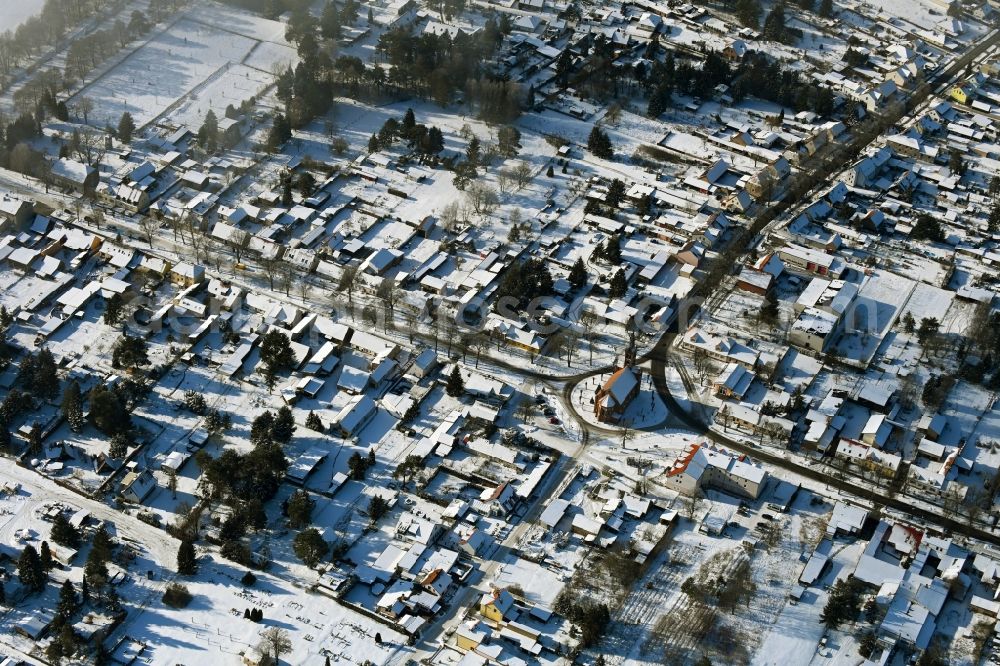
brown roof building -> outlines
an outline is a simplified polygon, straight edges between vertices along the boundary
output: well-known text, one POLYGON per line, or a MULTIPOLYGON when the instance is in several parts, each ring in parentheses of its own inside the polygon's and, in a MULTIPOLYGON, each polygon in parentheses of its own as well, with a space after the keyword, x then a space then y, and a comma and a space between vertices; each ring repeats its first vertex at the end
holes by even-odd
POLYGON ((620 369, 613 373, 604 385, 597 390, 594 405, 595 415, 600 422, 616 424, 620 422, 629 404, 638 395, 641 382, 641 373, 637 369, 630 367, 620 369))

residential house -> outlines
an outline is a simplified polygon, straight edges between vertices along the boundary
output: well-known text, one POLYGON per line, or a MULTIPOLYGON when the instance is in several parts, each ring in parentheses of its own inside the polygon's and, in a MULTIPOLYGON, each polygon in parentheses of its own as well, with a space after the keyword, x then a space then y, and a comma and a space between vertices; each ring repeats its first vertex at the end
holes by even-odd
POLYGON ((504 516, 510 513, 514 506, 516 498, 512 485, 506 481, 498 485, 494 488, 488 488, 482 491, 479 500, 489 514, 496 516, 504 516))
POLYGON ((713 382, 713 391, 718 397, 742 400, 755 378, 755 374, 736 362, 732 362, 726 365, 719 377, 713 382))
POLYGON ((377 404, 367 394, 355 395, 350 400, 336 416, 331 427, 342 437, 352 437, 362 430, 374 417, 377 412, 377 404))
POLYGON ((834 315, 816 308, 809 307, 803 310, 799 316, 793 323, 789 331, 788 338, 792 344, 807 348, 821 354, 825 352, 833 338, 839 319, 834 315))
POLYGON ((6 194, 0 195, 0 228, 12 227, 15 230, 19 230, 25 226, 31 219, 33 215, 33 206, 29 201, 13 198, 6 194))
POLYGON ((95 168, 77 161, 66 158, 55 160, 51 167, 50 173, 54 182, 59 186, 84 194, 94 192, 99 182, 99 174, 95 168))
POLYGON ((787 268, 817 275, 839 278, 846 268, 840 260, 828 253, 796 245, 790 245, 778 249, 778 255, 787 268))
POLYGON ((126 501, 134 503, 141 503, 152 491, 157 485, 156 481, 152 474, 147 470, 131 471, 124 476, 121 482, 119 489, 120 494, 126 501))
POLYGON ((490 593, 484 593, 481 597, 479 607, 480 614, 498 626, 512 619, 515 615, 514 598, 508 591, 494 588, 490 593))
POLYGON ((731 338, 719 336, 708 332, 694 326, 686 333, 681 342, 681 348, 693 353, 705 353, 709 358, 726 363, 735 362, 750 370, 755 369, 759 358, 759 352, 731 338))
POLYGON ((189 287, 202 282, 205 277, 205 268, 202 266, 185 262, 181 262, 171 268, 169 274, 170 280, 174 283, 184 287, 189 287))
POLYGON ((762 272, 749 267, 744 267, 740 272, 737 278, 736 287, 740 290, 759 295, 764 296, 770 291, 774 278, 770 273, 762 272))

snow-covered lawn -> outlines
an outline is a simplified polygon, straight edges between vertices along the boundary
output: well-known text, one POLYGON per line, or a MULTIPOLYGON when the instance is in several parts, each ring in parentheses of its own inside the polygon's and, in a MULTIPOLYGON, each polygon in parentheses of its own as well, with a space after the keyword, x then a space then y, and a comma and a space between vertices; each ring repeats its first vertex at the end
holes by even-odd
POLYGON ((184 101, 169 117, 174 122, 196 132, 202 124, 207 113, 210 109, 220 118, 224 117, 227 104, 238 108, 240 104, 253 97, 257 97, 272 84, 273 77, 271 73, 240 64, 236 64, 225 69, 205 82, 196 93, 189 95, 184 101))
POLYGON ((202 557, 197 575, 183 581, 194 597, 190 605, 182 609, 170 609, 157 598, 127 621, 119 631, 146 643, 155 663, 199 664, 218 663, 236 663, 240 653, 258 645, 261 632, 270 627, 280 627, 289 633, 292 644, 292 651, 281 656, 284 663, 307 666, 323 664, 327 655, 334 661, 359 664, 367 660, 379 665, 393 663, 391 654, 405 642, 405 638, 383 625, 351 611, 326 596, 305 591, 303 585, 311 575, 303 572, 295 578, 277 577, 265 572, 257 574, 257 582, 249 589, 239 582, 245 570, 229 562, 211 557, 202 557), (258 624, 242 618, 246 608, 261 608, 265 618, 258 624), (375 632, 381 633, 384 645, 375 645, 375 632))
POLYGON ((149 123, 190 94, 191 98, 178 111, 181 123, 191 122, 190 116, 204 117, 210 105, 219 116, 229 102, 235 104, 259 92, 268 82, 275 70, 294 61, 294 51, 284 42, 282 24, 213 3, 199 3, 196 8, 133 52, 118 65, 80 91, 74 99, 88 97, 96 102, 96 110, 89 117, 94 124, 115 123, 124 111, 130 111, 139 127, 149 123))

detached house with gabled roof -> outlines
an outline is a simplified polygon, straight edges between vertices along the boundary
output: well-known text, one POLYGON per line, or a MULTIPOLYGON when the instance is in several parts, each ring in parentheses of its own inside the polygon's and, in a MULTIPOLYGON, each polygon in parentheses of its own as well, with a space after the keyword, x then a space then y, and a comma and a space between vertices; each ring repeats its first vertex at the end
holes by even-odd
POLYGON ((736 362, 730 362, 723 370, 713 384, 713 389, 716 395, 725 398, 733 398, 742 400, 755 378, 755 374, 736 362))
POLYGON ((480 614, 498 625, 512 619, 514 615, 514 598, 509 591, 494 588, 491 592, 483 594, 480 600, 480 614))
POLYGON ((891 148, 884 146, 883 147, 859 161, 845 175, 845 184, 851 187, 870 188, 877 180, 882 170, 893 156, 893 152, 891 148))
POLYGON ((681 342, 681 348, 693 353, 703 352, 709 357, 724 363, 736 362, 752 372, 756 367, 761 353, 731 338, 717 335, 694 326, 686 333, 681 342))
POLYGON ((12 227, 19 230, 29 222, 33 214, 33 205, 28 201, 14 198, 4 194, 0 199, 0 228, 9 223, 12 227))
POLYGON ((482 491, 479 500, 483 509, 491 515, 500 516, 507 515, 514 507, 516 499, 513 488, 510 483, 504 482, 498 485, 494 488, 488 488, 482 491))
POLYGON ((86 164, 65 158, 54 161, 50 169, 50 174, 57 185, 82 193, 94 192, 99 182, 99 175, 96 169, 86 164))
POLYGON ((185 262, 181 262, 171 268, 169 275, 172 282, 179 285, 187 287, 197 284, 203 281, 205 277, 205 268, 202 266, 185 262))
POLYGON ((148 470, 128 472, 122 480, 120 487, 120 493, 125 500, 134 503, 141 503, 152 491, 157 485, 155 479, 148 470))

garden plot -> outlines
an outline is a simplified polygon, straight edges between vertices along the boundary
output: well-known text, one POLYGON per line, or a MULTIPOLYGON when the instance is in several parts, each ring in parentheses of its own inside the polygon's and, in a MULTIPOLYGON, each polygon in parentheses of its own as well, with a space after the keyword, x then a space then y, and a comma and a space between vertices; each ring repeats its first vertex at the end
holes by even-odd
POLYGON ((798 17, 793 17, 787 24, 789 28, 799 29, 803 34, 796 45, 813 51, 822 50, 824 56, 828 59, 841 60, 846 49, 846 45, 842 39, 832 36, 812 22, 807 22, 798 17))
POLYGON ((268 19, 227 5, 215 2, 200 2, 195 10, 191 15, 193 19, 211 26, 215 26, 226 31, 242 35, 264 42, 270 42, 288 47, 288 43, 284 38, 286 26, 280 21, 268 19))
POLYGON ((194 114, 199 108, 207 112, 209 101, 218 114, 228 103, 235 103, 258 92, 274 70, 293 61, 294 53, 283 40, 281 23, 259 18, 207 2, 144 44, 112 69, 79 92, 75 98, 87 97, 97 102, 97 108, 90 116, 95 124, 116 123, 123 111, 129 111, 141 127, 182 103, 191 92, 199 99, 178 108, 181 117, 186 120, 186 114, 194 114))

